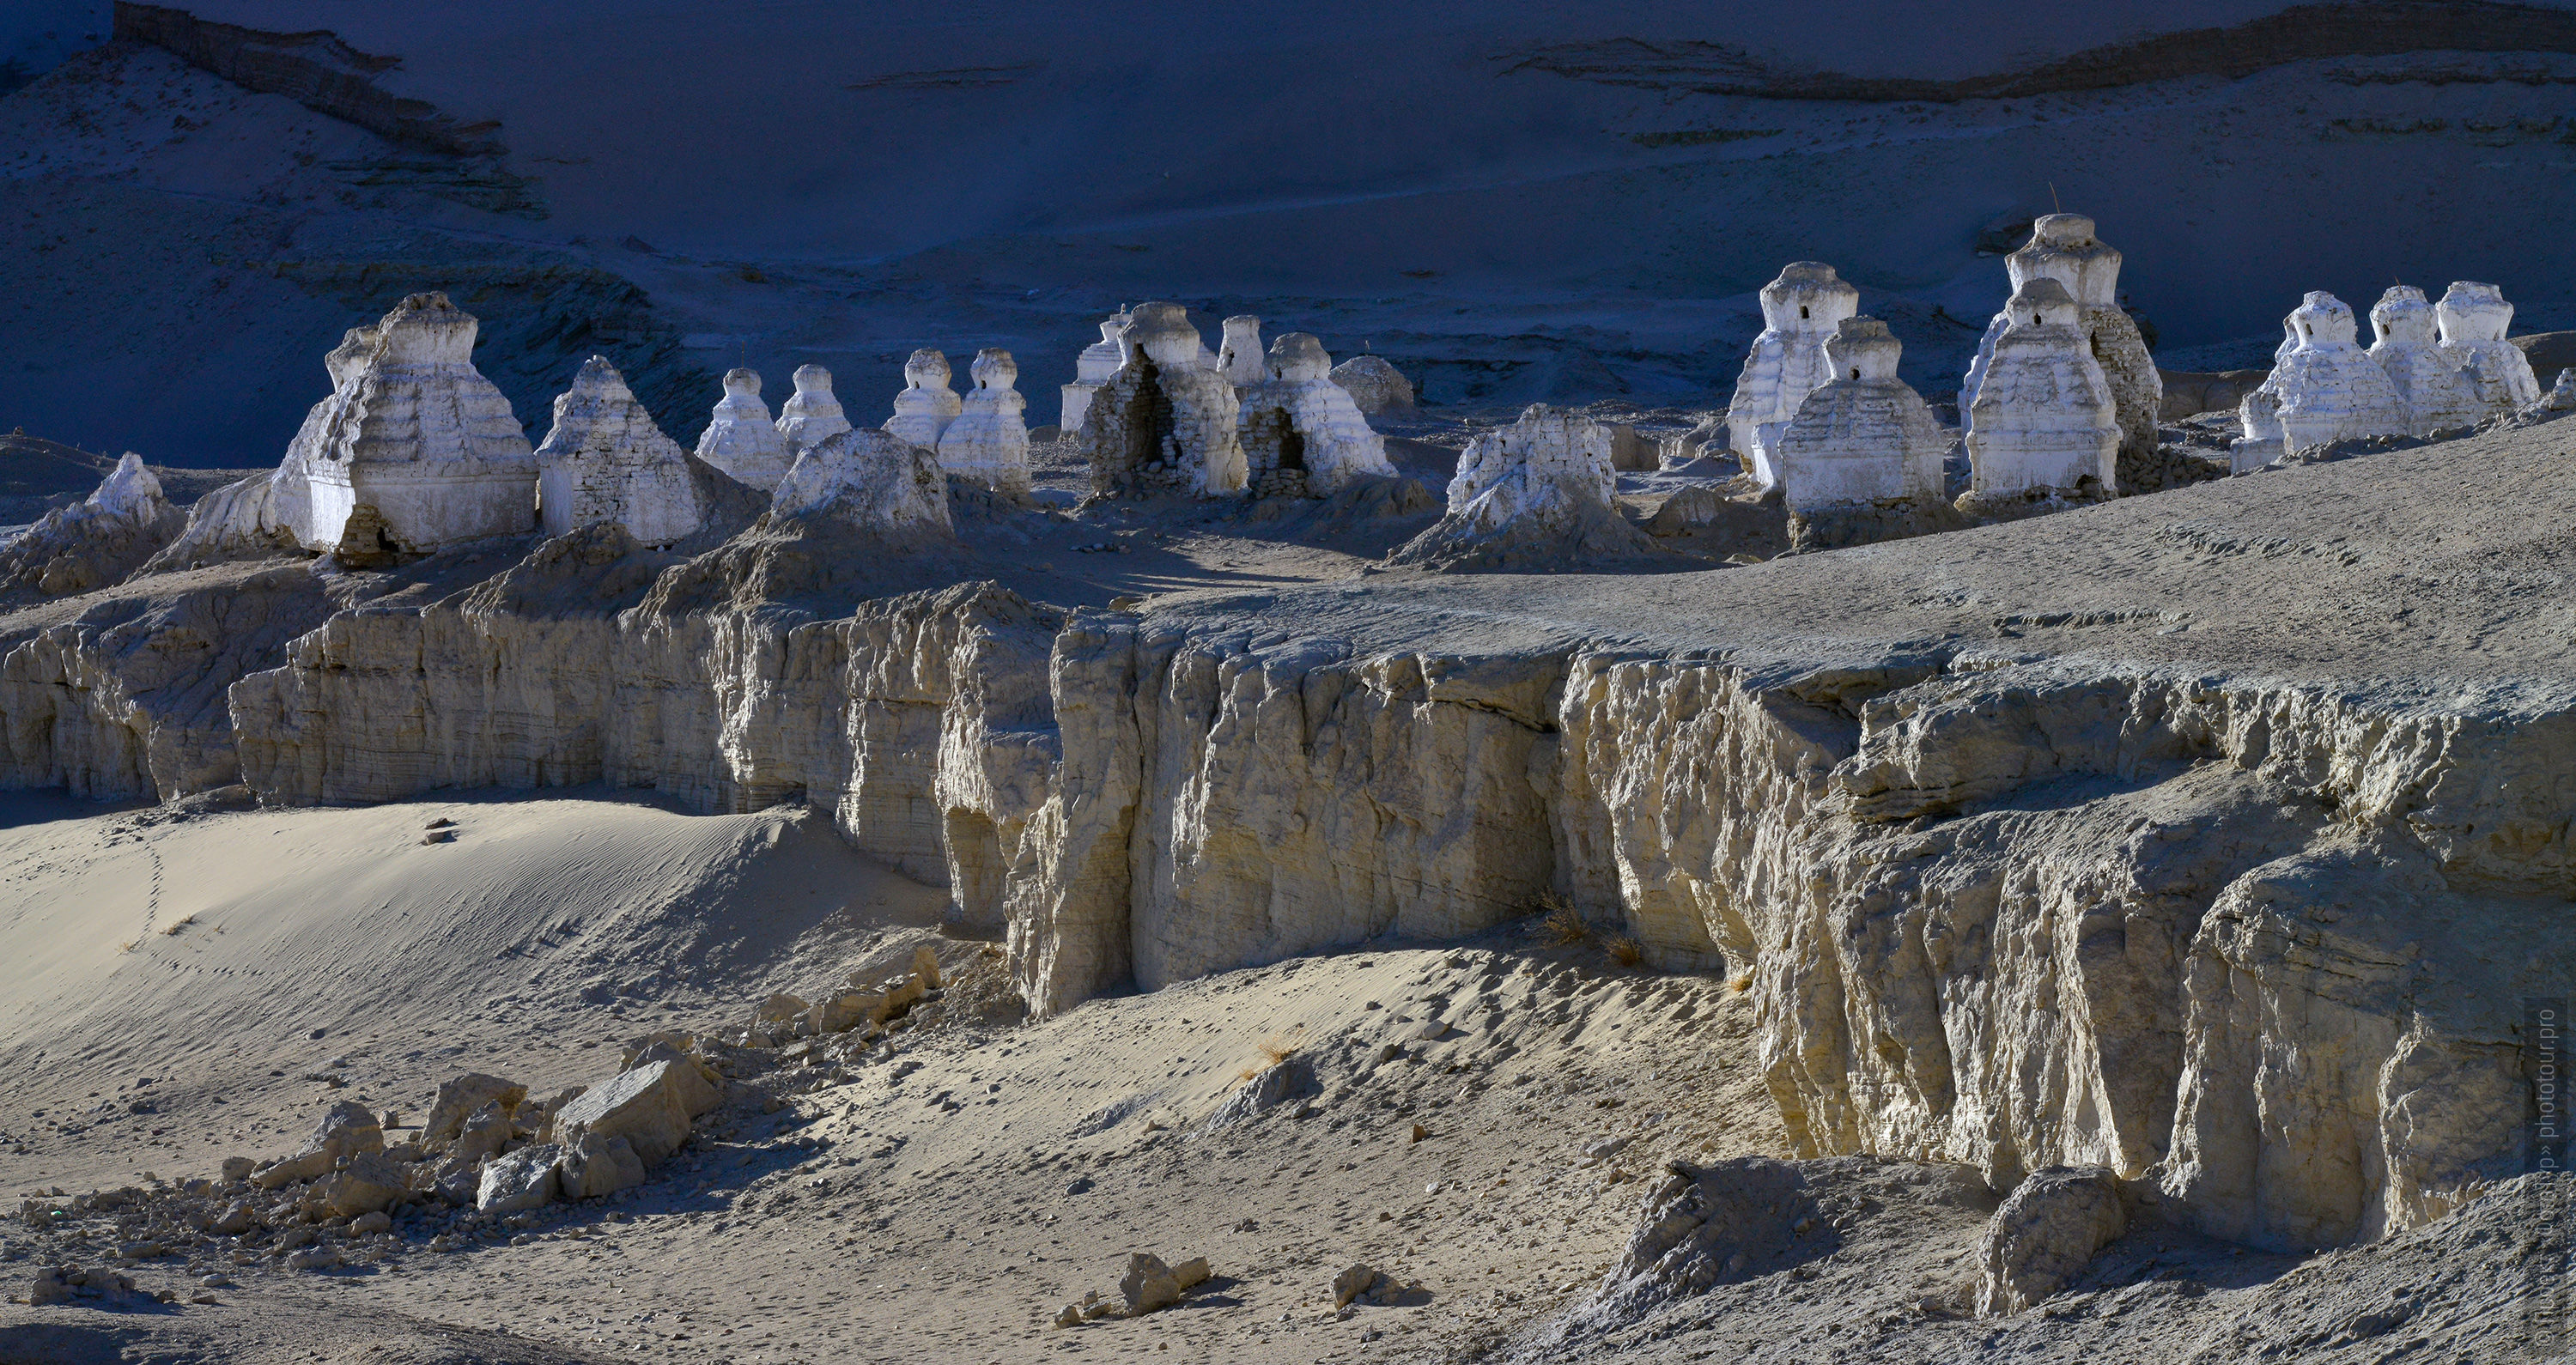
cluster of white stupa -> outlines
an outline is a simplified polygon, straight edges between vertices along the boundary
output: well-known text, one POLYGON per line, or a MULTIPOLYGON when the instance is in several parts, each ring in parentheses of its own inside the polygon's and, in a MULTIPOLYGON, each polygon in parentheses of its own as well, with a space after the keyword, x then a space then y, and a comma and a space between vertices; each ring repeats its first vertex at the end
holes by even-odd
MULTIPOLYGON (((210 497, 176 549, 182 558, 232 541, 292 543, 357 562, 433 552, 462 542, 541 529, 550 536, 611 522, 647 546, 670 546, 699 533, 716 514, 724 477, 771 496, 784 515, 829 501, 853 477, 887 484, 849 504, 887 503, 889 523, 945 518, 944 486, 951 479, 1016 493, 1030 487, 1030 435, 1013 355, 989 347, 976 353, 967 392, 954 391, 948 357, 933 348, 912 353, 891 415, 877 431, 854 431, 823 366, 805 365, 773 421, 754 370, 731 370, 693 457, 661 431, 610 361, 592 356, 554 405, 552 429, 531 449, 504 396, 470 364, 478 323, 439 294, 411 295, 373 326, 352 329, 326 359, 334 391, 311 410, 277 472, 210 497), (940 503, 935 515, 911 506, 927 497, 940 503)), ((1315 337, 1292 332, 1262 352, 1257 318, 1228 319, 1224 355, 1209 355, 1178 305, 1146 303, 1104 322, 1102 346, 1085 350, 1066 408, 1094 452, 1097 486, 1175 486, 1215 497, 1255 491, 1322 497, 1365 475, 1392 475, 1383 447, 1315 337)))
POLYGON ((2350 308, 2330 293, 2312 291, 2284 321, 2285 336, 2268 379, 2239 405, 2243 435, 2234 445, 2231 464, 2239 472, 2260 467, 2286 452, 2349 439, 2388 436, 2428 436, 2518 410, 2541 400, 2540 386, 2525 354, 2505 338, 2514 310, 2494 284, 2453 282, 2438 303, 2429 303, 2421 289, 2400 284, 2389 288, 2370 311, 2375 341, 2365 350, 2357 344, 2357 322, 2350 308))
MULTIPOLYGON (((2098 240, 2092 219, 2062 212, 2037 219, 2031 241, 2006 259, 2012 293, 1988 327, 1958 396, 1971 484, 1958 506, 1972 512, 2014 500, 2106 498, 2118 492, 2122 457, 2153 457, 2163 396, 2160 378, 2135 323, 2116 302, 2121 253, 2098 240)), ((1726 416, 1731 443, 1751 481, 1779 489, 1794 513, 1919 502, 1944 496, 1941 461, 1949 439, 1915 391, 1894 377, 1900 346, 1881 323, 1858 315, 1859 292, 1825 264, 1799 261, 1760 291, 1765 327, 1750 349, 1726 416)), ((2504 338, 2513 310, 2493 285, 2461 282, 2433 306, 2414 287, 2392 287, 2371 312, 2378 340, 2367 352, 2356 345, 2352 312, 2329 294, 2314 293, 2284 322, 2287 335, 2268 381, 2244 400, 2235 468, 2255 468, 2287 451, 2356 436, 2418 435, 2465 425, 2539 401, 2539 386, 2522 351, 2504 338)))

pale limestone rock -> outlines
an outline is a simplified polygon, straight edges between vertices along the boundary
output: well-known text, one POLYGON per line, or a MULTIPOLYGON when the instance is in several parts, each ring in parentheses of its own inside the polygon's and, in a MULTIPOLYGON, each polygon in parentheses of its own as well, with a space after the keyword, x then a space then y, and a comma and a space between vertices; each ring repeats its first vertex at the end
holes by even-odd
POLYGON ((1727 411, 1730 445, 1742 461, 1745 475, 1763 488, 1779 482, 1773 446, 1809 392, 1828 380, 1833 372, 1822 345, 1842 321, 1857 314, 1858 290, 1837 277, 1832 266, 1817 262, 1793 262, 1759 292, 1765 327, 1748 352, 1727 411))
POLYGON ((1371 429, 1348 390, 1330 380, 1331 360, 1317 339, 1305 333, 1287 333, 1272 345, 1261 380, 1237 383, 1241 404, 1238 417, 1239 436, 1255 494, 1327 497, 1363 477, 1392 477, 1395 471, 1385 455, 1383 438, 1371 429))
POLYGON ((340 1160, 363 1153, 378 1153, 384 1150, 381 1125, 375 1115, 354 1101, 338 1101, 327 1111, 295 1155, 272 1164, 253 1175, 254 1183, 271 1190, 296 1181, 314 1180, 329 1173, 340 1160))
POLYGON ((2126 1216, 2115 1176, 2107 1169, 2057 1167, 2034 1172, 2015 1187, 1989 1221, 1981 1239, 1982 1271, 1978 1287, 1978 1311, 1986 1316, 2024 1312, 2053 1293, 2126 1229, 2126 1216))
MULTIPOLYGON (((2112 396, 2120 433, 2118 487, 2147 486, 2142 474, 2155 462, 2163 394, 2161 378, 2134 320, 2118 304, 2118 278, 2123 255, 2097 238, 2094 220, 2079 214, 2056 213, 2035 220, 2031 240, 2006 258, 2010 288, 2018 294, 2029 281, 2055 279, 2077 302, 2077 323, 2112 396)), ((1973 406, 1993 357, 1995 343, 2012 322, 2010 305, 1990 321, 1957 400, 1963 415, 1973 406)))
POLYGON ((323 1205, 334 1217, 353 1218, 387 1208, 409 1194, 409 1178, 406 1169, 380 1152, 354 1154, 321 1184, 319 1192, 323 1205))
POLYGON ((630 1141, 622 1136, 610 1136, 589 1130, 564 1143, 556 1168, 560 1191, 566 1200, 603 1198, 643 1183, 647 1177, 646 1165, 630 1141))
POLYGON ((2370 311, 2375 340, 2367 352, 2388 376, 2399 401, 2408 415, 2410 433, 2421 437, 2443 429, 2474 424, 2488 414, 2476 386, 2459 362, 2440 348, 2434 311, 2419 288, 2398 285, 2386 290, 2370 311))
POLYGON ((21 587, 50 597, 89 591, 123 580, 174 541, 186 526, 186 517, 168 501, 156 477, 144 465, 139 455, 128 451, 85 501, 53 510, 0 550, 0 590, 21 587))
POLYGON ((440 1145, 440 1150, 457 1159, 474 1161, 502 1152, 517 1134, 516 1111, 495 1098, 480 1105, 458 1123, 453 1134, 440 1145))
POLYGON ((1447 510, 1441 521, 1389 555, 1389 562, 1448 570, 1538 569, 1561 572, 1596 563, 1661 556, 1648 536, 1622 519, 1610 502, 1616 487, 1607 428, 1576 413, 1533 404, 1512 426, 1487 429, 1468 443, 1447 493, 1447 510))
POLYGON ((563 536, 581 527, 605 522, 620 525, 642 545, 665 546, 690 537, 705 525, 706 515, 684 451, 658 428, 607 358, 593 355, 582 367, 569 390, 554 401, 554 426, 538 449, 540 525, 547 536, 563 536))
POLYGON ((776 428, 793 458, 831 438, 853 429, 833 392, 831 372, 818 364, 800 365, 793 375, 795 391, 781 407, 776 428))
POLYGON ((474 1206, 486 1213, 520 1212, 554 1203, 561 1191, 558 1170, 563 1153, 560 1147, 550 1144, 533 1144, 495 1158, 482 1166, 474 1206))
POLYGON ((1118 370, 1123 362, 1119 334, 1131 320, 1130 314, 1123 310, 1100 322, 1101 340, 1086 347, 1077 355, 1077 381, 1062 386, 1059 429, 1067 440, 1080 431, 1094 395, 1118 370))
POLYGON ((878 534, 903 544, 953 541, 945 478, 934 451, 880 431, 847 431, 803 452, 774 493, 773 517, 830 517, 856 530, 878 534))
POLYGON ((1373 353, 1348 359, 1335 367, 1328 374, 1332 381, 1349 392, 1360 411, 1369 418, 1383 415, 1402 416, 1412 413, 1416 406, 1416 394, 1411 382, 1387 360, 1373 353))
POLYGON ((1026 399, 1014 388, 1019 370, 1009 351, 987 348, 978 352, 969 370, 975 386, 964 396, 960 413, 939 435, 936 445, 941 467, 950 475, 967 478, 1000 491, 1024 491, 1031 485, 1028 461, 1029 435, 1025 420, 1026 399))
POLYGON ((1119 1284, 1125 1313, 1133 1317, 1179 1302, 1186 1290, 1208 1279, 1211 1272, 1206 1258, 1194 1258, 1177 1266, 1169 1266, 1153 1253, 1131 1253, 1127 1269, 1119 1284))
POLYGON ((273 484, 269 514, 305 548, 360 562, 429 553, 462 541, 534 530, 536 461, 505 398, 470 363, 477 322, 436 293, 411 295, 371 328, 353 329, 325 363, 336 383, 333 395, 314 407, 290 447, 273 484))
POLYGON ((796 455, 760 397, 762 381, 758 373, 745 367, 728 371, 723 378, 724 397, 715 405, 709 424, 701 436, 695 453, 698 458, 745 485, 767 493, 774 490, 796 455))
POLYGON ((1786 502, 1791 511, 1862 506, 1883 502, 1943 500, 1942 459, 1950 442, 1919 395, 1896 376, 1902 346, 1877 319, 1854 317, 1843 320, 1824 345, 1834 376, 1806 396, 1796 415, 1776 439, 1777 462, 1786 502))
POLYGON ((659 1062, 670 1063, 669 1081, 683 1111, 693 1120, 721 1105, 725 1092, 725 1082, 721 1073, 694 1052, 678 1044, 671 1035, 660 1035, 622 1057, 620 1071, 629 1071, 659 1062))
POLYGON ((935 450, 947 428, 961 416, 964 402, 951 387, 952 371, 944 352, 927 348, 913 352, 904 366, 907 385, 894 399, 894 413, 883 425, 884 430, 897 438, 935 450))
POLYGON ((558 1142, 575 1142, 585 1133, 625 1139, 649 1168, 668 1160, 690 1136, 692 1122, 683 1097, 683 1083, 672 1074, 682 1064, 672 1061, 656 1061, 622 1073, 582 1094, 552 1116, 553 1135, 558 1142))
POLYGON ((1135 307, 1120 334, 1122 366, 1093 397, 1075 444, 1090 466, 1093 488, 1103 493, 1167 490, 1208 497, 1238 496, 1247 484, 1247 466, 1237 433, 1239 403, 1232 385, 1215 368, 1181 306, 1153 301, 1135 307))
POLYGON ((2263 387, 2274 396, 2284 449, 2290 451, 2358 437, 2406 434, 2411 418, 2387 372, 2356 344, 2357 323, 2349 307, 2327 292, 2312 291, 2287 321, 2299 344, 2283 357, 2263 387))
POLYGON ((2053 278, 2041 277, 2022 287, 2007 305, 2011 322, 1997 338, 1975 402, 1965 410, 1972 498, 2007 499, 2054 491, 2060 495, 2108 497, 2114 489, 2120 436, 2114 399, 2080 327, 2075 299, 2053 278))
POLYGON ((1260 337, 1261 319, 1247 314, 1225 318, 1222 327, 1221 343, 1216 362, 1216 369, 1239 390, 1264 382, 1270 378, 1270 369, 1260 337))
POLYGON ((2505 338, 2515 311, 2496 285, 2457 280, 2451 284, 2436 307, 2441 349, 2470 376, 2491 415, 2509 413, 2538 401, 2542 392, 2526 355, 2505 338))
POLYGON ((434 1151, 457 1136, 469 1115, 489 1104, 496 1104, 504 1112, 514 1109, 527 1098, 526 1086, 484 1073, 464 1073, 441 1083, 434 1094, 417 1141, 434 1151))

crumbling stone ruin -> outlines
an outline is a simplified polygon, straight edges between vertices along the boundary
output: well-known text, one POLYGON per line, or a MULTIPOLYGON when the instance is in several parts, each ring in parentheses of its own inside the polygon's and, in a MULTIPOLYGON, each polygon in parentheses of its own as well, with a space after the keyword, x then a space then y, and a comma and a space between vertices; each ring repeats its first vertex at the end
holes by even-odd
POLYGON ((1410 381, 1388 361, 1373 353, 1347 359, 1331 371, 1330 378, 1350 393, 1364 416, 1401 415, 1412 412, 1416 406, 1416 393, 1410 381))
POLYGON ((605 357, 593 356, 581 367, 570 389, 555 400, 553 428, 534 454, 539 467, 538 495, 541 526, 547 536, 564 536, 585 525, 617 523, 643 545, 664 547, 697 533, 707 518, 689 467, 690 457, 655 425, 622 376, 605 357))
POLYGON ((913 352, 905 364, 907 387, 896 395, 893 414, 882 427, 896 437, 933 450, 939 447, 941 436, 963 411, 962 398, 950 387, 952 371, 944 352, 925 347, 913 352))
POLYGON ((352 329, 327 360, 335 392, 309 412, 276 477, 267 515, 306 548, 364 564, 428 553, 464 541, 533 529, 537 462, 505 397, 470 363, 478 322, 437 293, 410 295, 372 327, 352 329))
POLYGON ((84 501, 51 511, 0 551, 0 591, 27 590, 49 597, 89 591, 120 581, 180 535, 187 518, 168 500, 157 478, 144 465, 140 455, 128 451, 84 501))
POLYGON ((1238 315, 1224 319, 1216 367, 1238 390, 1265 382, 1270 376, 1260 337, 1260 318, 1248 315, 1238 315))
POLYGON ((2473 425, 2487 414, 2478 388, 2459 360, 2440 348, 2435 312, 2419 288, 2398 284, 2386 290, 2370 311, 2375 340, 2367 352, 2387 375, 2401 405, 2409 417, 2409 433, 2426 437, 2439 430, 2473 425))
POLYGON ((773 518, 829 517, 849 528, 898 544, 944 542, 954 539, 945 478, 934 452, 880 430, 854 430, 838 434, 806 452, 778 487, 772 503, 773 518))
POLYGON ((941 467, 949 473, 1002 491, 1023 492, 1031 485, 1028 461, 1029 435, 1024 417, 1026 400, 1015 388, 1018 370, 1010 352, 989 347, 978 352, 969 370, 975 386, 963 397, 960 414, 940 434, 936 447, 941 467))
MULTIPOLYGON (((2077 324, 2112 394, 2120 436, 2117 490, 2150 490, 2164 486, 2157 472, 2158 423, 2163 399, 2160 376, 2136 323, 2117 302, 2122 253, 2097 239, 2095 221, 2083 215, 2057 212, 2034 220, 2031 240, 2006 258, 2007 275, 2016 294, 2033 279, 2055 279, 2076 300, 2077 324)), ((1960 392, 1959 403, 1963 414, 1973 405, 1992 360, 1995 342, 2011 324, 2010 306, 1991 320, 1960 392)))
POLYGON ((2018 289, 2008 304, 2010 323, 1997 336, 1974 403, 1964 410, 1972 484, 1960 507, 1973 515, 2006 510, 2009 504, 2058 498, 2099 499, 2113 496, 2119 430, 2115 402, 2080 324, 2080 306, 2057 279, 2040 276, 2018 289))
POLYGON ((2284 323, 2295 345, 2281 356, 2269 379, 2241 405, 2244 436, 2233 445, 2232 466, 2238 472, 2258 468, 2285 453, 2344 440, 2407 434, 2414 422, 2387 371, 2356 343, 2357 323, 2349 307, 2330 293, 2312 290, 2284 323))
POLYGON ((1951 442, 1917 392, 1896 377, 1902 345, 1877 318, 1855 317, 1843 320, 1824 347, 1835 377, 1807 395, 1795 417, 1778 436, 1775 451, 1795 549, 1823 549, 1945 529, 1957 521, 1945 496, 1943 460, 1951 442))
POLYGON ((1062 404, 1059 427, 1063 437, 1069 439, 1080 430, 1094 395, 1116 373, 1123 361, 1118 335, 1130 320, 1130 314, 1123 310, 1099 322, 1101 340, 1084 348, 1077 356, 1077 380, 1061 387, 1062 404))
POLYGON ((1287 333, 1273 342, 1261 381, 1240 388, 1239 432, 1254 496, 1331 496, 1362 476, 1393 477, 1382 439, 1368 424, 1350 393, 1330 379, 1331 361, 1318 339, 1306 333, 1287 333))
POLYGON ((1528 407, 1513 425, 1480 431, 1462 453, 1441 520, 1389 555, 1389 563, 1450 572, 1568 572, 1609 565, 1628 566, 1676 561, 1611 505, 1616 486, 1607 427, 1582 415, 1541 404, 1528 407))
POLYGON ((2494 284, 2460 281, 2451 284, 2436 307, 2442 348, 2470 375, 2491 415, 2506 414, 2539 401, 2543 394, 2525 354, 2505 337, 2515 310, 2494 284))
POLYGON ((832 389, 831 371, 817 364, 800 365, 793 375, 795 391, 782 406, 776 426, 792 457, 852 428, 832 389))
POLYGON ((1776 486, 1780 478, 1774 446, 1807 394, 1833 376, 1822 346, 1842 321, 1857 313, 1858 290, 1837 277, 1832 266, 1818 262, 1793 262, 1759 292, 1766 327, 1751 346, 1726 414, 1731 446, 1743 463, 1743 473, 1761 487, 1776 486))
POLYGON ((723 377, 724 397, 715 405, 709 425, 702 434, 696 452, 696 457, 745 485, 766 492, 774 490, 797 454, 776 425, 760 396, 762 381, 757 371, 737 367, 723 377))
POLYGON ((1247 486, 1247 466, 1237 433, 1239 403, 1232 384, 1200 359, 1206 354, 1198 333, 1178 304, 1151 302, 1136 306, 1119 334, 1122 365, 1094 396, 1076 441, 1079 452, 1089 463, 1093 488, 1102 493, 1166 490, 1213 497, 1238 495, 1247 486))

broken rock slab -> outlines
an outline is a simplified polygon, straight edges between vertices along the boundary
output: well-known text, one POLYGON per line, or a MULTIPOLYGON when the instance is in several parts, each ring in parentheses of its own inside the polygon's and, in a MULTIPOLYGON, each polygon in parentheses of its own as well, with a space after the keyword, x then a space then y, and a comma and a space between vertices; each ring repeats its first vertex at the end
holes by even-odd
POLYGON ((1209 1263, 1204 1257, 1193 1258, 1176 1266, 1167 1265, 1156 1254, 1139 1252, 1131 1254, 1128 1267, 1119 1285, 1126 1315, 1137 1316, 1179 1302, 1187 1290, 1208 1279, 1211 1273, 1209 1263))
POLYGON ((555 1201, 560 1191, 558 1169, 564 1150, 556 1144, 534 1144, 495 1158, 483 1165, 474 1205, 483 1212, 514 1212, 541 1207, 555 1201))
POLYGON ((691 1135, 691 1117, 682 1096, 684 1082, 676 1075, 683 1063, 665 1060, 651 1062, 616 1076, 567 1103, 552 1117, 552 1133, 557 1142, 574 1142, 585 1132, 626 1139, 649 1168, 668 1160, 691 1135))
POLYGON ((264 1167, 253 1176, 253 1182, 265 1189, 276 1189, 293 1182, 314 1180, 330 1173, 342 1158, 384 1150, 381 1126, 375 1115, 354 1101, 341 1101, 328 1110, 300 1150, 294 1155, 264 1167))
POLYGON ((644 1183, 647 1167, 628 1139, 590 1130, 565 1144, 556 1170, 562 1195, 569 1200, 601 1198, 644 1183))
POLYGON ((435 1093, 418 1139, 424 1147, 434 1151, 457 1137, 467 1118, 479 1109, 496 1104, 503 1111, 514 1109, 527 1098, 527 1087, 496 1076, 469 1072, 440 1083, 435 1093))

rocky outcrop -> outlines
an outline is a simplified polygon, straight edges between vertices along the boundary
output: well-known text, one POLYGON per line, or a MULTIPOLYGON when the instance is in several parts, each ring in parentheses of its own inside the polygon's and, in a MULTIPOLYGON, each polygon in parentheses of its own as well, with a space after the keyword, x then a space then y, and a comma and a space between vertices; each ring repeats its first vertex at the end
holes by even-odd
POLYGON ((1330 380, 1350 393, 1355 404, 1365 416, 1403 417, 1416 411, 1415 387, 1396 367, 1382 357, 1371 354, 1364 354, 1344 361, 1329 372, 1330 380))

